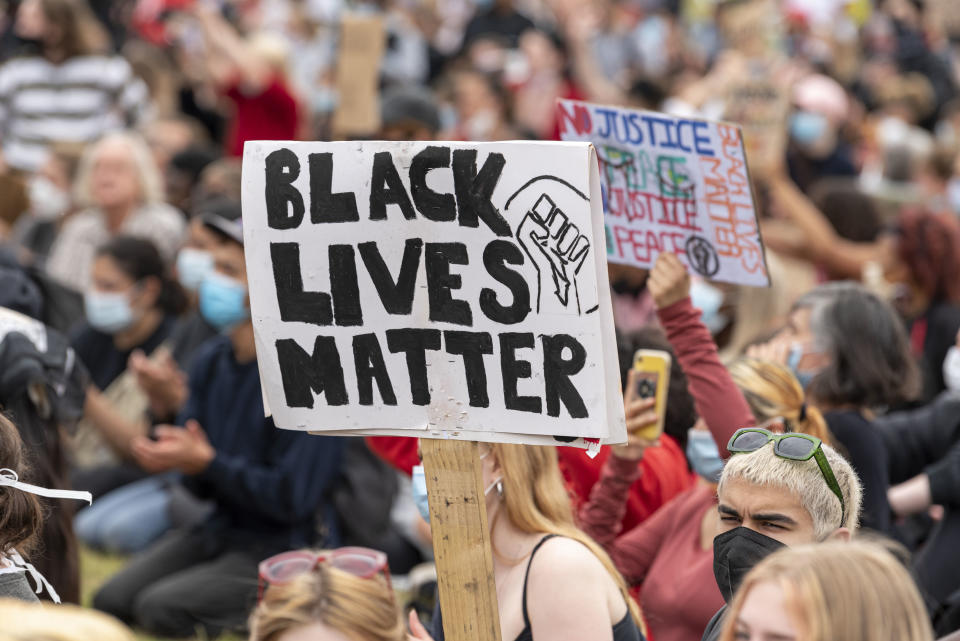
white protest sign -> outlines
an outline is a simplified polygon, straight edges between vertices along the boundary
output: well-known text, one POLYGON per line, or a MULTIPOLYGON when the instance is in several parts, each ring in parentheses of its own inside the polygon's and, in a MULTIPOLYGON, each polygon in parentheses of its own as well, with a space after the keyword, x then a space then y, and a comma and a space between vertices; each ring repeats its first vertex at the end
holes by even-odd
POLYGON ((669 116, 665 114, 560 99, 557 105, 561 136, 564 140, 593 142, 598 155, 604 200, 607 261, 649 269, 662 251, 674 253, 697 274, 708 279, 755 286, 770 285, 740 130, 735 125, 669 116))
POLYGON ((591 145, 580 143, 247 142, 243 162, 243 225, 253 323, 264 397, 278 427, 328 433, 394 435, 587 446, 587 439, 623 443, 625 430, 603 242, 603 218, 596 156, 591 145))

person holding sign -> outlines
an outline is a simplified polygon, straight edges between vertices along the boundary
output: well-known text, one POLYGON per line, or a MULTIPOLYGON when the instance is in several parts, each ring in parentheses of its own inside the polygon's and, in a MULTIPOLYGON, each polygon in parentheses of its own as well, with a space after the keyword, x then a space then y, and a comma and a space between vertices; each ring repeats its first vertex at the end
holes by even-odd
MULTIPOLYGON (((483 482, 486 489, 486 506, 494 557, 494 569, 502 639, 521 641, 548 639, 552 641, 577 640, 639 641, 645 638, 639 609, 627 592, 626 585, 607 554, 590 538, 576 527, 569 499, 559 470, 555 448, 512 444, 491 444, 481 447, 483 482)), ((415 640, 429 641, 431 636, 411 612, 410 624, 415 640)), ((439 609, 434 617, 432 639, 443 641, 442 619, 439 609)))
POLYGON ((265 417, 247 296, 247 279, 240 222, 211 219, 208 226, 229 241, 214 251, 215 272, 204 280, 200 293, 200 313, 223 334, 205 343, 191 365, 189 398, 178 419, 186 427, 158 426, 154 438, 138 437, 130 445, 137 462, 149 472, 179 471, 192 494, 213 501, 214 513, 198 527, 172 532, 132 561, 94 596, 94 606, 160 636, 190 636, 201 626, 211 637, 226 629, 242 627, 256 592, 257 563, 263 558, 288 549, 316 544, 318 515, 322 515, 328 541, 337 542, 337 522, 332 508, 323 498, 339 476, 340 440, 275 429, 273 420, 265 417))

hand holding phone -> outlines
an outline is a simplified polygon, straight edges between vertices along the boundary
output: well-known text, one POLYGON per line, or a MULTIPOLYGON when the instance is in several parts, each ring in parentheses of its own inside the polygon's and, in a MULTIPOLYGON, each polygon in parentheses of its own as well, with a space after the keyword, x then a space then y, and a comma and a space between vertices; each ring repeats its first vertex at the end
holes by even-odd
POLYGON ((635 353, 632 377, 633 385, 632 389, 628 390, 627 402, 634 399, 653 399, 653 409, 657 417, 656 422, 633 432, 637 436, 650 441, 654 441, 662 434, 667 401, 667 392, 669 385, 670 368, 672 359, 668 352, 660 350, 647 350, 641 349, 635 353))

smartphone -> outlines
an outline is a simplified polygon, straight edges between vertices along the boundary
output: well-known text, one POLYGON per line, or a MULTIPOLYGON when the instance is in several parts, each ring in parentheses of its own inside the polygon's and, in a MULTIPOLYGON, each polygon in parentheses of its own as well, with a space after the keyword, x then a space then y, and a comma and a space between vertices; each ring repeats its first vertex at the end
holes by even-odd
POLYGON ((634 399, 655 399, 655 408, 658 418, 657 423, 644 428, 636 433, 639 437, 652 441, 657 439, 662 433, 667 400, 667 393, 669 385, 670 371, 672 359, 668 351, 639 349, 634 354, 634 388, 631 392, 634 399))

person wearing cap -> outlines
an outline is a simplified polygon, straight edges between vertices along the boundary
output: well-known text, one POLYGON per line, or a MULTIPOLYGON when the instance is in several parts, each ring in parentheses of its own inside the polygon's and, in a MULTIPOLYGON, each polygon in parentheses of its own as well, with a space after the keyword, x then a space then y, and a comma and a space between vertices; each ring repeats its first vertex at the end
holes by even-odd
MULTIPOLYGON (((731 456, 725 465, 717 488, 720 533, 714 540, 714 574, 725 601, 729 604, 746 574, 762 559, 782 547, 827 541, 848 541, 858 529, 862 495, 861 485, 851 465, 833 449, 814 437, 799 433, 775 434, 761 428, 743 428, 734 433, 727 446, 731 456)), ((727 607, 723 606, 709 623, 702 637, 703 641, 716 641, 719 637, 727 607)))
POLYGON ((93 606, 159 636, 181 637, 193 635, 199 627, 212 637, 224 630, 242 627, 256 594, 258 561, 280 551, 309 546, 335 547, 339 537, 335 511, 324 498, 339 476, 341 445, 338 439, 276 429, 271 418, 265 419, 249 304, 241 222, 220 219, 207 223, 228 241, 214 251, 214 269, 200 285, 199 304, 201 313, 221 334, 202 345, 189 370, 189 397, 175 425, 157 426, 153 438, 137 437, 130 446, 135 459, 145 469, 156 473, 174 471, 182 474, 184 486, 196 496, 213 502, 212 515, 193 528, 175 530, 133 559, 127 567, 108 581, 94 596, 93 606))

